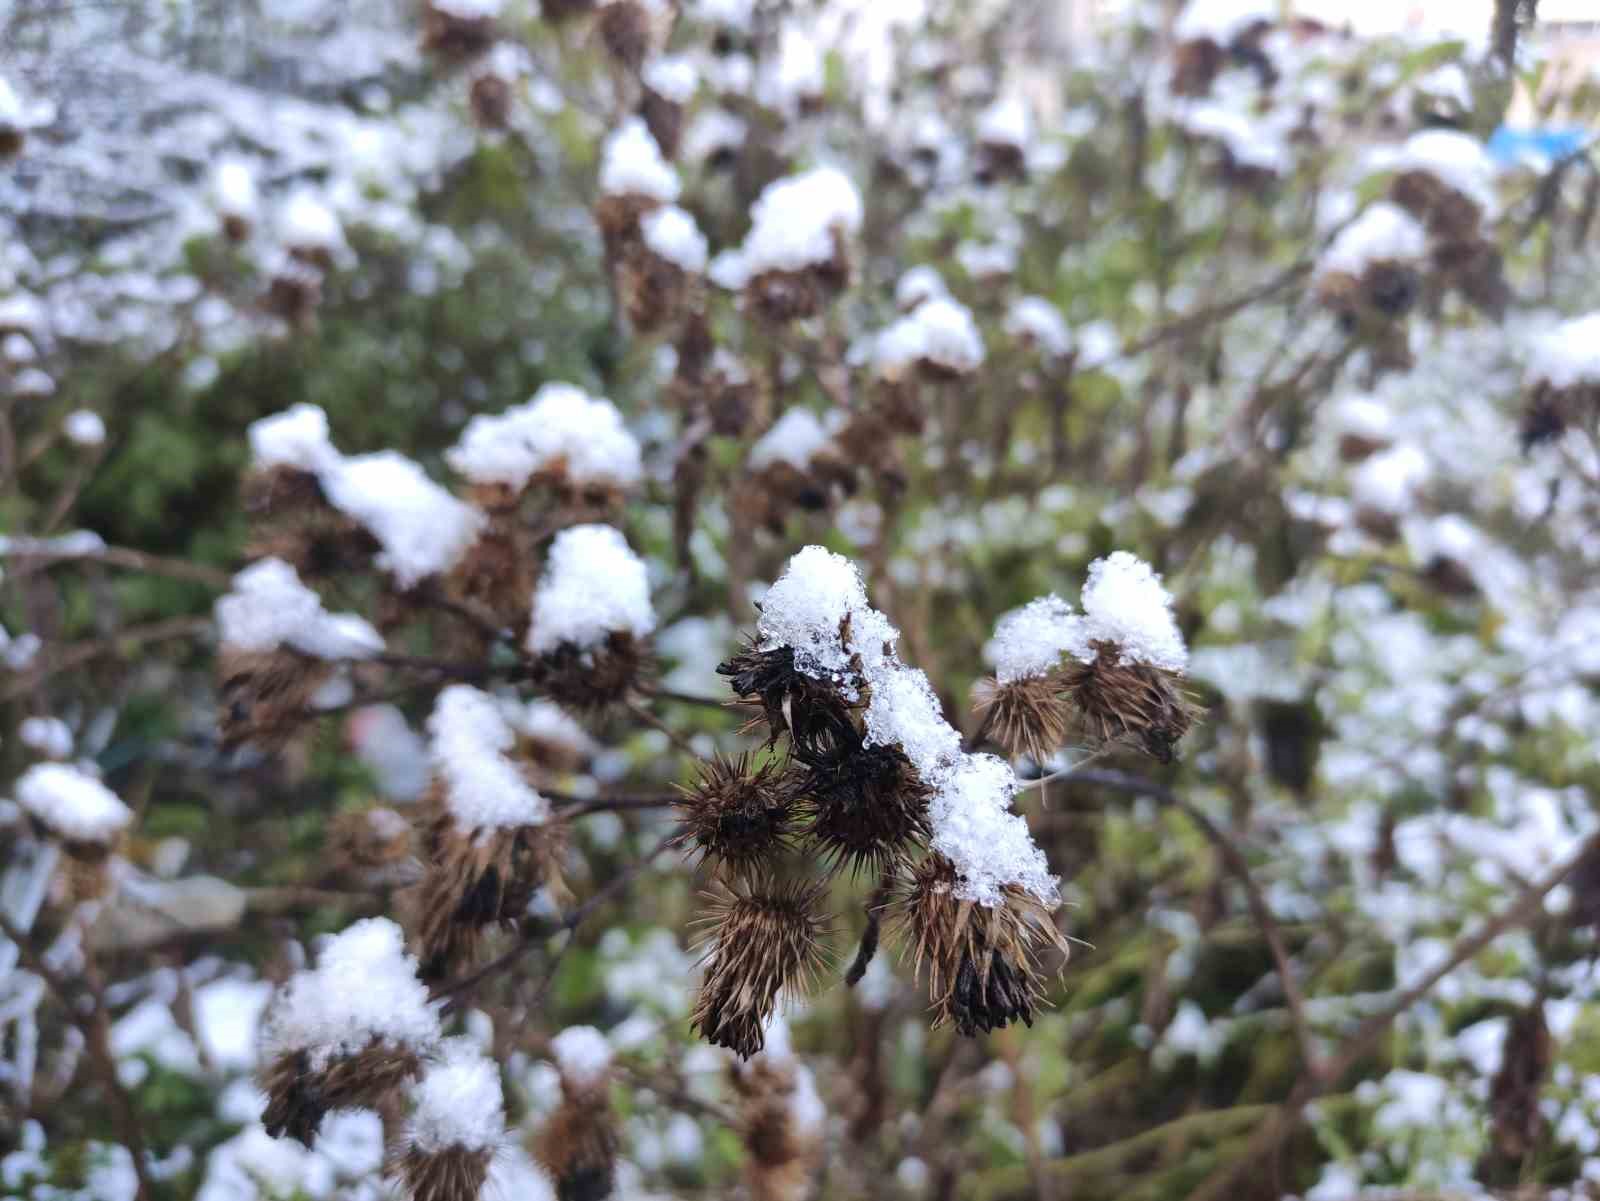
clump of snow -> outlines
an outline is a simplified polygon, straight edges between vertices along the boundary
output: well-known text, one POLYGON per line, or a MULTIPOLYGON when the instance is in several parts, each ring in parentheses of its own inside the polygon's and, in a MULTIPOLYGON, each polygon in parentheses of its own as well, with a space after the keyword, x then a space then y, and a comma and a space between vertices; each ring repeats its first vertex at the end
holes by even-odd
POLYGON ((63 759, 72 753, 74 740, 70 729, 64 721, 56 717, 30 717, 23 720, 18 727, 18 737, 25 746, 51 758, 63 759))
POLYGON ((789 409, 752 445, 747 462, 750 470, 759 471, 777 462, 787 463, 803 471, 818 452, 828 443, 829 434, 822 421, 809 409, 796 405, 789 409))
POLYGON ((820 99, 824 95, 825 75, 822 48, 811 35, 797 25, 787 25, 780 33, 776 55, 764 61, 762 70, 756 84, 755 97, 764 106, 781 112, 794 113, 804 104, 820 99))
POLYGON ((346 458, 321 474, 322 487, 330 503, 363 525, 380 543, 379 565, 389 571, 401 588, 410 588, 429 576, 450 570, 475 541, 486 519, 479 510, 461 501, 430 479, 419 465, 394 450, 346 458))
POLYGON ((592 1088, 603 1080, 612 1063, 612 1050, 604 1035, 596 1027, 584 1025, 565 1028, 550 1040, 550 1053, 564 1078, 580 1089, 592 1088))
POLYGON ((217 163, 211 174, 211 191, 217 210, 225 217, 243 222, 253 222, 259 213, 259 197, 255 176, 248 162, 239 158, 224 158, 217 163))
POLYGON ((1032 119, 1021 97, 1008 94, 997 99, 979 115, 976 127, 977 138, 982 144, 1026 150, 1032 138, 1032 119))
POLYGON ((317 405, 298 403, 284 411, 252 422, 247 431, 254 467, 262 470, 282 466, 316 474, 337 464, 341 456, 331 443, 326 413, 317 405))
POLYGON ((1016 777, 1004 759, 988 754, 967 754, 939 782, 929 804, 929 818, 933 831, 932 846, 952 862, 961 876, 960 897, 989 907, 1003 903, 1005 885, 1016 884, 1047 904, 1054 904, 1058 894, 1058 879, 1050 873, 1043 851, 1033 842, 1025 818, 1009 809, 1016 792, 1016 777))
POLYGON ((1224 47, 1259 23, 1273 23, 1278 19, 1277 4, 1272 0, 1191 0, 1180 15, 1174 30, 1175 36, 1181 41, 1209 39, 1224 47))
POLYGON ((1465 112, 1470 112, 1473 107, 1471 86, 1462 64, 1458 62, 1448 62, 1418 78, 1414 86, 1416 91, 1430 97, 1452 103, 1465 112))
POLYGON ((1056 357, 1066 356, 1073 348, 1072 335, 1058 308, 1045 298, 1038 296, 1023 296, 1012 302, 1006 317, 1004 327, 1006 333, 1013 338, 1030 340, 1045 354, 1056 357))
POLYGON ((539 825, 550 817, 550 805, 525 779, 515 762, 505 755, 516 743, 516 734, 495 698, 469 685, 453 685, 440 692, 428 722, 430 756, 444 787, 446 805, 460 828, 469 830, 539 825))
POLYGON ((262 1033, 262 1058, 273 1059, 285 1053, 306 1052, 313 1071, 325 1068, 331 1060, 361 1051, 373 1040, 391 1048, 427 1053, 441 1040, 437 1007, 429 1000, 427 987, 417 978, 415 958, 406 953, 402 928, 385 917, 360 920, 327 941, 319 952, 315 967, 293 975, 270 1006, 262 1033))
POLYGON ((1580 387, 1600 383, 1600 310, 1565 322, 1536 339, 1530 367, 1535 377, 1557 389, 1580 387))
POLYGON ((680 105, 686 104, 693 98, 698 82, 698 73, 690 59, 681 55, 664 55, 652 59, 643 66, 639 77, 645 86, 664 99, 680 105))
POLYGON ((982 339, 969 309, 947 296, 939 295, 925 300, 912 311, 892 324, 880 334, 874 348, 874 366, 885 378, 895 378, 916 363, 927 363, 954 373, 967 374, 983 363, 985 355, 982 339))
POLYGON ((925 781, 935 780, 955 762, 961 751, 961 736, 943 717, 942 707, 925 672, 899 663, 891 663, 869 674, 871 693, 865 716, 867 745, 899 746, 925 781))
POLYGON ((1086 662, 1095 658, 1094 642, 1106 642, 1118 646, 1120 664, 1145 664, 1173 672, 1182 672, 1187 664, 1187 650, 1172 612, 1172 598, 1151 566, 1128 552, 1118 551, 1091 564, 1081 598, 1083 616, 1075 621, 1068 652, 1086 662))
POLYGON ((301 188, 292 193, 281 210, 278 223, 280 237, 286 246, 304 253, 334 255, 341 253, 345 246, 343 228, 332 208, 315 192, 307 188, 301 188))
POLYGON ((597 749, 597 745, 586 729, 563 708, 551 701, 536 699, 523 706, 513 707, 505 716, 515 730, 524 737, 569 748, 580 753, 589 753, 597 749))
POLYGON ((521 491, 537 473, 560 470, 571 483, 629 488, 639 483, 642 471, 639 443, 625 427, 621 414, 609 400, 592 396, 572 384, 553 382, 544 384, 527 403, 509 408, 500 415, 477 415, 470 420, 455 447, 445 453, 451 467, 477 484, 502 484, 521 491))
POLYGON ((1432 175, 1442 183, 1475 203, 1485 217, 1493 217, 1497 211, 1497 201, 1494 190, 1496 167, 1483 142, 1456 129, 1426 129, 1413 135, 1407 140, 1394 162, 1395 169, 1422 171, 1432 175))
POLYGON ((106 427, 100 415, 90 410, 77 410, 68 415, 63 422, 63 431, 68 440, 79 446, 94 447, 102 445, 106 437, 106 427))
POLYGON ((1408 511, 1414 506, 1418 491, 1431 473, 1431 467, 1425 454, 1415 446, 1401 443, 1363 461, 1351 475, 1351 496, 1357 507, 1379 514, 1397 516, 1408 511))
POLYGON ((641 118, 633 117, 626 120, 608 135, 603 146, 600 177, 601 191, 609 196, 633 195, 670 203, 678 198, 680 186, 676 171, 663 157, 658 145, 641 118))
POLYGON ((994 636, 984 649, 985 658, 995 667, 998 680, 1003 683, 1046 675, 1058 665, 1061 657, 1075 642, 1075 628, 1071 606, 1054 593, 1038 598, 1002 616, 996 626, 994 636))
POLYGON ((414 1106, 409 1125, 409 1141, 417 1150, 432 1154, 459 1147, 471 1151, 496 1148, 506 1134, 499 1068, 466 1037, 445 1040, 438 1058, 430 1063, 411 1091, 414 1106))
POLYGON ((757 634, 760 649, 793 648, 797 668, 814 676, 835 678, 848 666, 849 656, 841 642, 840 629, 845 618, 868 608, 864 586, 857 567, 844 557, 813 544, 792 556, 783 573, 762 598, 757 634))
POLYGON ((1395 424, 1393 415, 1388 407, 1373 397, 1362 395, 1350 395, 1342 398, 1332 406, 1331 414, 1334 427, 1338 433, 1380 443, 1386 442, 1392 437, 1395 424))
POLYGON ((241 651, 264 652, 286 645, 314 657, 330 660, 368 659, 384 650, 384 639, 368 622, 353 613, 331 614, 325 611, 317 594, 303 584, 291 564, 269 556, 235 574, 230 591, 216 602, 215 614, 223 644, 241 651))
POLYGON ((40 763, 31 767, 18 778, 15 787, 16 800, 27 813, 64 838, 78 842, 107 844, 131 822, 134 813, 98 779, 75 766, 57 763, 40 763))
POLYGON ((691 162, 701 162, 721 153, 734 151, 745 142, 749 129, 743 120, 724 108, 711 108, 698 112, 683 136, 683 156, 691 162))
POLYGON ((1224 147, 1236 165, 1279 174, 1289 171, 1293 165, 1292 153, 1279 132, 1261 120, 1222 103, 1198 102, 1184 106, 1180 117, 1183 127, 1193 136, 1210 140, 1224 147))
POLYGON ((527 638, 527 650, 536 655, 547 653, 566 643, 585 650, 599 646, 611 633, 628 633, 643 639, 655 628, 655 616, 650 599, 647 568, 616 528, 601 524, 584 524, 565 529, 552 541, 543 575, 533 597, 531 626, 527 638))
POLYGON ((464 20, 483 20, 499 18, 504 8, 504 0, 429 0, 430 5, 440 12, 464 20))
POLYGON ((1369 265, 1379 262, 1411 262, 1424 258, 1427 248, 1426 232, 1419 222, 1399 206, 1385 200, 1371 205, 1354 221, 1341 230, 1320 258, 1318 268, 1320 273, 1340 272, 1359 277, 1369 265))
POLYGON ((641 220, 641 229, 645 245, 655 254, 692 274, 700 274, 705 271, 708 259, 708 243, 691 214, 676 205, 664 205, 645 215, 641 220))
POLYGON ((837 168, 821 167, 768 184, 752 207, 752 226, 740 253, 746 270, 753 275, 773 270, 795 272, 831 261, 835 252, 835 236, 858 233, 863 217, 862 199, 853 182, 837 168))
POLYGON ((948 295, 948 290, 938 271, 930 265, 922 264, 910 268, 900 277, 895 290, 895 302, 902 311, 910 311, 929 299, 948 295))

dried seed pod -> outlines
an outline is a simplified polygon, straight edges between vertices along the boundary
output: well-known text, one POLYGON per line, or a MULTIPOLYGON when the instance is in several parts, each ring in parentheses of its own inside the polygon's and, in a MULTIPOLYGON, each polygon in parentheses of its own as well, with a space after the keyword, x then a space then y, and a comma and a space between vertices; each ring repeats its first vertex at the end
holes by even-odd
POLYGON ((770 760, 752 771, 747 754, 733 758, 718 756, 704 764, 696 784, 676 804, 681 824, 673 845, 735 873, 747 874, 767 866, 791 848, 790 839, 794 826, 794 804, 791 790, 778 778, 779 765, 770 760))
POLYGON ((752 640, 742 652, 718 666, 717 673, 729 678, 731 691, 739 698, 760 703, 769 731, 769 747, 785 732, 798 752, 817 757, 839 741, 851 744, 857 737, 848 706, 841 698, 836 687, 796 669, 793 649, 786 646, 763 652, 752 640))
POLYGON ((497 25, 495 19, 473 4, 462 4, 457 0, 425 0, 422 15, 422 46, 425 51, 451 59, 472 58, 489 49, 497 38, 497 25))
POLYGON ((1071 716, 1060 694, 1060 682, 1053 674, 1020 678, 1002 683, 997 677, 985 677, 974 686, 974 709, 980 717, 986 734, 1012 755, 1027 755, 1036 762, 1043 762, 1064 743, 1071 716))
POLYGON ((820 1154, 824 1109, 809 1070, 789 1053, 770 1051, 733 1066, 732 1082, 738 1097, 738 1131, 747 1153, 746 1179, 755 1201, 799 1201, 809 1195, 811 1178, 820 1154))
POLYGON ((643 680, 651 661, 647 644, 626 631, 614 631, 596 648, 582 649, 565 642, 539 658, 534 667, 537 680, 553 699, 566 706, 583 711, 597 710, 618 702, 643 680))
POLYGON ((1068 947, 1043 904, 1024 890, 1008 885, 1003 904, 987 907, 959 897, 956 870, 943 856, 933 854, 924 859, 897 887, 890 911, 892 927, 911 952, 915 973, 927 972, 936 1027, 951 1021, 963 1036, 999 1029, 1019 1019, 1030 1025, 1042 996, 1042 979, 1036 966, 1037 955, 1048 946, 1067 954, 1068 947))
POLYGON ((929 835, 928 804, 932 791, 898 747, 862 745, 858 739, 848 743, 836 743, 800 760, 805 765, 791 786, 797 799, 807 810, 806 835, 821 857, 836 869, 849 868, 853 875, 863 870, 878 874, 929 835))
POLYGON ((327 1113, 341 1109, 375 1107, 386 1102, 392 1092, 416 1078, 422 1061, 414 1050, 374 1038, 363 1048, 351 1054, 334 1056, 319 1068, 306 1050, 284 1052, 268 1063, 260 1082, 268 1100, 260 1120, 271 1137, 290 1136, 311 1147, 327 1113))
POLYGON ((411 853, 412 827, 409 820, 392 808, 377 806, 337 815, 329 824, 327 841, 324 852, 330 875, 346 879, 353 878, 368 887, 382 887, 403 883, 415 876, 411 853))
POLYGON ((1072 662, 1061 672, 1061 686, 1076 719, 1088 736, 1099 743, 1129 742, 1164 763, 1173 761, 1175 747, 1192 725, 1198 711, 1179 689, 1171 673, 1144 663, 1120 664, 1121 650, 1114 644, 1098 640, 1090 644, 1095 656, 1087 662, 1072 662))
POLYGON ((739 884, 711 895, 707 923, 712 927, 702 963, 704 977, 690 1024, 711 1044, 725 1046, 746 1059, 764 1046, 766 1025, 776 1006, 781 991, 803 989, 824 963, 824 941, 827 931, 823 909, 824 885, 805 881, 785 882, 767 878, 739 884))
POLYGON ((333 664, 283 648, 267 651, 242 651, 224 644, 216 654, 220 696, 219 722, 223 747, 230 749, 249 743, 272 748, 282 747, 300 730, 312 709, 312 699, 333 673, 333 664))
POLYGON ((618 1141, 615 1116, 609 1098, 611 1052, 603 1035, 590 1026, 570 1027, 551 1040, 550 1050, 560 1072, 562 1101, 538 1136, 536 1156, 555 1182, 558 1201, 601 1201, 611 1194, 614 1182, 618 1141))

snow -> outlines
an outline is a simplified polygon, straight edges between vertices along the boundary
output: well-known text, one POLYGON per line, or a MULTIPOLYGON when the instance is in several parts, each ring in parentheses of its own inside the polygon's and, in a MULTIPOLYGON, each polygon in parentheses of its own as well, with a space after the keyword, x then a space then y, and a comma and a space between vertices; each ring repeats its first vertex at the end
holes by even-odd
POLYGON ((874 364, 879 373, 893 379, 915 363, 926 362, 956 373, 967 374, 982 365, 985 355, 982 339, 969 309, 947 296, 940 295, 926 299, 911 312, 897 320, 879 335, 874 348, 874 364))
POLYGON ((645 215, 640 222, 645 245, 656 254, 692 274, 701 274, 707 269, 708 245, 705 236, 699 229, 692 215, 676 205, 665 205, 645 215))
POLYGON ((793 114, 806 102, 821 98, 824 92, 825 76, 822 48, 810 34, 796 25, 784 26, 779 36, 776 55, 764 61, 756 85, 755 96, 759 103, 776 111, 793 114))
POLYGON ((413 1107, 408 1130, 410 1145, 425 1153, 438 1153, 454 1147, 474 1151, 495 1149, 506 1135, 499 1068, 467 1038, 455 1038, 444 1041, 438 1059, 430 1062, 421 1078, 411 1088, 413 1107))
POLYGON ((832 260, 835 252, 835 234, 851 235, 859 231, 863 214, 861 197, 852 181, 836 167, 822 167, 775 181, 765 188, 752 207, 752 226, 742 248, 743 263, 752 276, 768 271, 797 272, 832 260))
POLYGON ((652 59, 644 65, 641 71, 641 79, 645 86, 664 99, 681 105, 686 104, 693 98, 698 82, 698 73, 690 58, 680 55, 664 55, 652 59))
POLYGON ((1319 260, 1319 273, 1340 272, 1359 277, 1370 264, 1381 262, 1414 262, 1423 258, 1427 250, 1427 235, 1421 224, 1407 212, 1393 203, 1381 201, 1371 205, 1355 220, 1339 232, 1319 260))
POLYGON ((345 248, 345 240, 342 225, 331 207, 315 192, 307 188, 301 188, 292 193, 285 202, 278 219, 279 234, 285 245, 300 251, 336 255, 345 248))
POLYGON ((930 265, 922 264, 909 269, 900 277, 895 290, 895 300, 898 308, 908 312, 931 298, 947 296, 948 290, 938 271, 930 265))
POLYGON ((1389 441, 1393 436, 1395 428, 1395 417, 1384 404, 1372 396, 1353 394, 1341 398, 1332 405, 1330 413, 1335 430, 1340 434, 1354 436, 1381 443, 1389 441))
POLYGON ((1185 105, 1180 118, 1183 126, 1191 135, 1212 140, 1223 145, 1236 165, 1283 175, 1293 168, 1293 157, 1288 147, 1272 126, 1254 115, 1239 111, 1223 103, 1198 102, 1185 105))
POLYGON ((531 626, 527 638, 527 650, 536 655, 545 654, 566 643, 587 651, 601 645, 611 633, 620 632, 644 638, 655 628, 655 615, 651 605, 647 568, 616 528, 601 524, 585 524, 564 529, 551 543, 543 575, 533 597, 531 626))
POLYGON ((1045 354, 1056 357, 1066 356, 1074 347, 1071 332, 1057 307, 1045 298, 1031 295, 1018 298, 1012 302, 1006 317, 1004 327, 1006 334, 1017 339, 1029 339, 1045 354))
POLYGON ((1469 134, 1449 129, 1428 129, 1412 135, 1403 146, 1393 164, 1398 171, 1415 170, 1427 172, 1452 189, 1476 203, 1486 219, 1497 213, 1497 201, 1494 190, 1496 168, 1483 143, 1469 134))
POLYGON ((504 9, 504 0, 429 0, 430 5, 439 11, 462 20, 491 20, 500 17, 504 9))
POLYGON ((612 1062, 612 1050, 604 1035, 595 1026, 570 1026, 551 1038, 549 1050, 564 1077, 581 1090, 591 1088, 602 1081, 612 1062))
POLYGON ((1119 647, 1119 664, 1143 664, 1178 673, 1187 667, 1187 650, 1172 612, 1172 598, 1148 564, 1123 550, 1091 563, 1081 597, 1083 615, 1075 623, 1067 651, 1084 662, 1094 659, 1093 642, 1109 642, 1119 647))
POLYGON ((459 500, 430 479, 419 465, 393 450, 347 458, 322 473, 320 482, 330 503, 368 528, 383 548, 378 558, 379 565, 389 571, 401 588, 411 588, 426 577, 450 570, 475 541, 486 519, 479 510, 459 500))
POLYGON ((1056 904, 1059 880, 1049 872, 1044 852, 1033 842, 1025 818, 1009 809, 1016 792, 1016 777, 1005 760, 991 754, 968 754, 940 780, 929 805, 933 848, 952 861, 961 877, 958 896, 988 907, 1003 903, 1005 885, 1018 885, 1047 905, 1056 904))
POLYGON ((869 676, 871 693, 865 716, 866 745, 899 746, 925 781, 933 781, 950 768, 961 752, 961 736, 943 717, 942 707, 925 672, 902 664, 887 664, 869 676))
POLYGON ((1600 310, 1567 321, 1536 339, 1531 359, 1531 368, 1533 376, 1558 390, 1600 384, 1600 310))
POLYGON ((266 652, 286 645, 315 657, 330 660, 367 659, 384 651, 384 640, 370 624, 355 614, 331 614, 325 611, 317 594, 303 584, 291 564, 269 556, 235 574, 230 591, 216 602, 215 614, 223 644, 241 651, 266 652))
POLYGON ((757 634, 760 649, 794 648, 797 669, 819 678, 836 678, 848 667, 849 655, 840 642, 839 628, 846 617, 869 608, 864 587, 857 567, 844 557, 814 544, 796 553, 762 599, 757 634))
POLYGON ((270 1006, 262 1035, 263 1059, 273 1060, 283 1053, 307 1052, 313 1070, 321 1070, 334 1058, 361 1051, 373 1038, 392 1048, 428 1053, 441 1039, 437 1007, 429 1001, 427 988, 416 977, 416 961, 405 952, 402 928, 385 917, 362 919, 326 941, 318 955, 316 967, 293 975, 270 1006))
POLYGON ((107 844, 132 821, 133 812, 97 778, 75 766, 56 763, 40 763, 31 767, 18 778, 15 785, 16 800, 24 810, 56 833, 71 841, 107 844))
POLYGON ((72 753, 74 741, 70 728, 59 717, 34 717, 25 718, 18 727, 18 738, 26 746, 50 758, 63 759, 72 753))
POLYGON ((529 401, 498 414, 473 416, 455 446, 444 455, 451 468, 477 484, 504 484, 520 492, 539 472, 562 472, 573 484, 629 488, 640 482, 642 471, 639 443, 624 425, 621 413, 609 400, 592 396, 570 383, 546 382, 529 401))
POLYGON ((600 188, 607 195, 633 195, 668 203, 678 199, 680 186, 676 171, 663 157, 659 147, 641 118, 631 117, 618 126, 606 139, 602 149, 600 188))
POLYGON ((1416 90, 1431 97, 1452 102, 1465 112, 1470 112, 1473 107, 1471 86, 1462 64, 1458 62, 1449 62, 1429 72, 1416 81, 1416 90))
POLYGON ((536 699, 522 706, 508 706, 505 718, 520 736, 569 748, 580 753, 590 753, 598 748, 596 742, 578 721, 558 705, 548 700, 536 699))
POLYGON ((1429 461, 1421 449, 1409 444, 1402 444, 1390 448, 1363 461, 1351 474, 1351 497, 1359 508, 1391 516, 1407 512, 1414 506, 1417 492, 1431 473, 1429 461))
POLYGON ((224 158, 215 165, 211 177, 211 190, 218 210, 223 216, 243 221, 254 221, 259 211, 259 197, 254 173, 249 161, 239 158, 224 158))
POLYGON ((1020 96, 1002 96, 996 100, 978 116, 976 128, 977 139, 984 144, 1026 150, 1032 138, 1032 118, 1020 96))
POLYGON ((337 464, 341 457, 330 441, 328 421, 324 410, 314 404, 298 403, 284 411, 252 422, 247 429, 254 467, 263 470, 281 466, 317 474, 337 464))
POLYGON ((1207 39, 1225 46, 1259 22, 1275 23, 1278 17, 1277 4, 1272 0, 1191 0, 1181 13, 1174 29, 1175 36, 1181 41, 1207 39))
POLYGON ((748 131, 745 121, 723 108, 709 108, 698 112, 688 127, 683 138, 683 155, 688 161, 701 162, 721 152, 735 150, 745 142, 748 131))
POLYGON ((1046 675, 1058 665, 1062 656, 1075 642, 1075 625, 1070 604, 1050 593, 1004 615, 996 625, 994 637, 984 648, 985 659, 995 667, 998 680, 1004 683, 1046 675))
POLYGON ((541 825, 551 817, 549 803, 527 782, 519 768, 506 754, 516 744, 516 734, 495 698, 469 685, 457 684, 441 690, 427 724, 430 739, 429 754, 444 786, 446 804, 459 829, 471 830, 541 825))
POLYGON ((775 463, 782 462, 804 471, 818 451, 828 443, 829 435, 822 421, 810 409, 796 406, 790 408, 751 446, 747 463, 751 471, 759 471, 775 463))
POLYGON ((63 421, 63 431, 68 440, 79 446, 88 447, 97 447, 104 443, 106 436, 106 428, 103 420, 97 413, 87 410, 78 410, 69 414, 63 421))

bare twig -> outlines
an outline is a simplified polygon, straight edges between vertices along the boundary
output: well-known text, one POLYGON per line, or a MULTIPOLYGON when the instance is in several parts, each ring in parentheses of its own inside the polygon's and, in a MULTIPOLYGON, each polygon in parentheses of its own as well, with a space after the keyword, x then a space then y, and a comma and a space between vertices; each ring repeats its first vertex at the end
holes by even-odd
POLYGON ((150 643, 205 634, 213 627, 210 616, 188 616, 168 619, 123 629, 103 638, 74 643, 51 652, 41 665, 27 672, 0 692, 0 703, 33 694, 43 681, 63 671, 75 668, 98 657, 136 648, 150 643))
POLYGON ((76 550, 69 546, 55 548, 46 540, 33 545, 26 544, 6 550, 4 558, 24 572, 35 566, 47 566, 66 561, 95 563, 204 584, 219 590, 226 590, 230 585, 232 576, 226 571, 186 560, 154 555, 130 548, 110 546, 87 552, 76 550))

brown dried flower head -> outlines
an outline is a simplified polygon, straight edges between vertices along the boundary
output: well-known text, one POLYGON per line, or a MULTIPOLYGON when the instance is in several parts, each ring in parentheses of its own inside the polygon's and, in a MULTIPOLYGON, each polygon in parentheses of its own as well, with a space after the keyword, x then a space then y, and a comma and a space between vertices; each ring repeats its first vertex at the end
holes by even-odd
POLYGON ((890 907, 892 927, 910 950, 917 976, 927 973, 936 1026, 952 1022, 963 1036, 999 1029, 1018 1019, 1029 1025, 1042 999, 1042 978, 1037 967, 1037 956, 1049 947, 1068 955, 1067 942, 1056 928, 1046 907, 1029 893, 1008 885, 1004 904, 987 907, 958 897, 956 869, 944 857, 934 853, 923 860, 898 886, 890 907))
POLYGON ((815 316, 848 287, 852 276, 852 262, 848 244, 842 232, 836 228, 833 232, 833 254, 826 260, 798 270, 772 269, 761 272, 752 277, 745 286, 745 300, 760 318, 774 325, 815 316))
POLYGON ((1072 662, 1061 671, 1061 684, 1074 716, 1086 735, 1098 743, 1126 742, 1136 746, 1165 764, 1173 760, 1176 746, 1195 721, 1196 709, 1182 693, 1174 677, 1163 669, 1140 663, 1120 664, 1121 651, 1115 644, 1099 641, 1090 644, 1096 656, 1088 662, 1072 662))
POLYGON ((794 1059, 760 1055, 746 1062, 733 1064, 730 1076, 738 1099, 738 1132, 747 1153, 746 1177, 752 1196, 759 1201, 799 1201, 809 1195, 810 1179, 822 1149, 820 1128, 797 1115, 796 1103, 802 1090, 812 1087, 802 1076, 803 1069, 794 1059))
POLYGON ((983 732, 1012 755, 1025 755, 1041 763, 1064 743, 1070 721, 1070 713, 1060 694, 1061 682, 1055 675, 1041 675, 1001 682, 997 677, 982 678, 973 688, 974 709, 981 719, 983 732))
POLYGON ((450 0, 426 0, 422 15, 422 46, 425 51, 450 59, 465 59, 475 57, 492 47, 497 35, 497 26, 493 17, 468 10, 464 11, 450 0))
POLYGON ((220 693, 219 720, 222 745, 229 750, 248 743, 270 748, 281 748, 302 729, 312 709, 312 699, 332 674, 332 664, 283 648, 266 651, 244 651, 224 644, 217 653, 217 671, 220 693))
POLYGON ((797 800, 806 810, 806 836, 820 857, 836 870, 848 867, 853 875, 864 870, 878 874, 929 835, 928 802, 932 792, 899 747, 865 746, 858 736, 848 741, 834 742, 814 754, 795 752, 803 766, 792 785, 797 800))
POLYGON ((639 333, 653 333, 668 327, 701 306, 699 280, 677 264, 654 252, 640 240, 629 240, 620 251, 616 266, 617 292, 621 299, 630 324, 639 333))
POLYGON ((783 990, 803 990, 823 965, 827 926, 822 904, 824 885, 808 881, 778 881, 770 877, 725 888, 711 895, 709 916, 704 920, 711 928, 702 964, 704 977, 690 1024, 713 1045, 726 1046, 745 1059, 763 1049, 766 1025, 783 990))
POLYGON ((627 631, 612 631, 601 645, 586 650, 570 643, 563 643, 533 663, 534 679, 553 700, 575 709, 592 712, 623 700, 631 689, 642 683, 651 661, 647 644, 627 631))
POLYGON ((653 11, 652 6, 637 0, 609 0, 600 7, 597 32, 608 55, 631 74, 637 74, 652 50, 670 29, 671 10, 653 11))
POLYGON ((568 1093, 540 1132, 535 1148, 536 1157, 555 1183, 558 1201, 601 1201, 610 1196, 614 1185, 617 1150, 619 1143, 609 1099, 603 1089, 575 1094, 568 1093))
POLYGON ((719 755, 702 766, 700 777, 677 804, 680 826, 673 845, 735 873, 748 874, 767 866, 790 849, 790 837, 794 829, 793 797, 779 777, 779 764, 773 759, 752 770, 748 754, 729 759, 719 755))
POLYGON ((447 812, 442 812, 429 824, 428 857, 416 898, 421 978, 432 980, 448 978, 471 966, 483 935, 494 928, 512 926, 525 914, 535 894, 542 888, 565 893, 559 865, 566 843, 565 827, 558 823, 463 830, 447 812))
POLYGON ((513 95, 512 84, 502 75, 492 72, 484 72, 474 77, 469 87, 469 106, 475 122, 482 129, 497 130, 506 128, 510 115, 513 95))
POLYGON ((376 887, 401 883, 411 876, 413 869, 411 854, 412 826, 408 819, 392 808, 377 806, 338 814, 329 824, 325 854, 330 875, 357 879, 367 886, 376 887))
POLYGON ((478 1201, 490 1169, 493 1153, 490 1148, 473 1148, 457 1145, 429 1151, 412 1145, 407 1147, 394 1165, 392 1173, 400 1179, 406 1197, 414 1201, 478 1201))
POLYGON ((314 1068, 309 1054, 303 1050, 283 1052, 265 1067, 260 1082, 268 1100, 261 1121, 271 1137, 290 1136, 311 1147, 327 1112, 349 1108, 377 1108, 387 1104, 393 1092, 417 1077, 422 1063, 416 1052, 374 1038, 358 1052, 334 1057, 322 1068, 314 1068))

